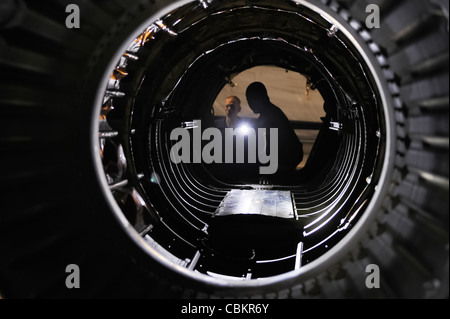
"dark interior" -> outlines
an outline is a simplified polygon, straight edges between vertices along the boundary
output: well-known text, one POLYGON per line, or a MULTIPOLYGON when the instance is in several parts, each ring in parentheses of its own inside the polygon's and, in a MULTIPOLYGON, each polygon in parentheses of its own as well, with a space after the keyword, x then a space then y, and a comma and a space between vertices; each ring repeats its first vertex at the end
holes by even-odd
POLYGON ((195 271, 235 277, 269 277, 295 270, 300 242, 302 265, 309 263, 326 252, 345 235, 363 213, 372 194, 383 163, 379 161, 384 152, 383 119, 379 95, 366 66, 361 63, 354 45, 343 36, 335 37, 329 23, 317 14, 304 8, 300 9, 292 2, 279 2, 274 9, 269 1, 258 6, 246 6, 244 1, 228 1, 212 14, 196 3, 181 7, 152 26, 124 54, 116 70, 126 69, 127 74, 106 93, 104 108, 107 121, 101 121, 101 135, 113 156, 104 155, 103 163, 114 162, 111 169, 105 164, 105 173, 110 177, 114 175, 110 187, 125 215, 143 237, 149 239, 162 253, 195 271), (217 95, 233 75, 258 65, 271 65, 300 73, 309 79, 324 98, 326 117, 322 119, 320 131, 307 164, 303 169, 287 176, 275 176, 264 183, 259 183, 259 177, 232 176, 225 174, 214 164, 172 164, 169 154, 173 142, 169 138, 171 130, 199 118, 206 127, 214 125, 212 106, 217 95), (291 192, 297 218, 292 220, 248 215, 220 217, 214 216, 217 209, 230 190, 278 190, 291 192), (120 144, 126 161, 119 165, 118 148, 120 144), (167 23, 172 29, 163 28, 167 23))

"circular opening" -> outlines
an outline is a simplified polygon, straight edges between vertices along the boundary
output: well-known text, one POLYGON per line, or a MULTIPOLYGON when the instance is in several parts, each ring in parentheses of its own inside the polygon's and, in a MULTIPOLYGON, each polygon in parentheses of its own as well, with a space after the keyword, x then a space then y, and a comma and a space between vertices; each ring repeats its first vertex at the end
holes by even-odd
MULTIPOLYGON (((389 125, 385 95, 371 59, 367 57, 352 34, 320 8, 298 1, 273 1, 259 6, 237 2, 230 4, 189 2, 154 21, 122 52, 104 90, 99 125, 98 140, 105 187, 114 200, 114 210, 129 232, 150 255, 178 273, 216 284, 259 285, 263 282, 279 282, 302 275, 308 269, 319 268, 344 242, 349 241, 374 208, 386 171, 385 158, 389 151, 389 125), (260 171, 247 177, 234 161, 226 170, 214 163, 206 162, 202 156, 207 139, 202 139, 204 131, 216 127, 214 102, 223 98, 221 92, 239 76, 256 68, 269 68, 303 76, 307 85, 293 85, 288 89, 296 94, 307 91, 320 97, 322 115, 314 122, 290 120, 291 127, 317 131, 305 162, 294 170, 262 176, 260 171), (177 162, 172 154, 188 150, 188 156, 177 162), (175 148, 182 140, 187 149, 175 148)), ((245 104, 245 96, 239 96, 245 104)))

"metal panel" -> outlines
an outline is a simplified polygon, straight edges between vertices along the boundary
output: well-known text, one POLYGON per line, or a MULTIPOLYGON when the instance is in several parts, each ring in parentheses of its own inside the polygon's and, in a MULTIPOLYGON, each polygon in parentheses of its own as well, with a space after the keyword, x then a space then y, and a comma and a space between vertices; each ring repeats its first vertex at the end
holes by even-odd
POLYGON ((226 196, 217 209, 215 213, 216 216, 223 216, 243 214, 246 215, 261 215, 288 219, 295 218, 293 207, 291 192, 287 191, 259 190, 231 190, 226 196))

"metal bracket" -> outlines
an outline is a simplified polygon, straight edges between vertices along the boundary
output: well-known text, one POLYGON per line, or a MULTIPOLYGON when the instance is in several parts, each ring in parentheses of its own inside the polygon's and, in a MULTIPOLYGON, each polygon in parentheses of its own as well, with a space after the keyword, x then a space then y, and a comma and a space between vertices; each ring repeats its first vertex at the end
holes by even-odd
POLYGON ((330 122, 330 126, 329 129, 332 130, 340 132, 343 130, 343 124, 338 122, 330 122))
POLYGON ((339 30, 339 29, 336 25, 332 25, 328 31, 327 30, 327 34, 330 38, 331 37, 337 36, 336 35, 339 30))
POLYGON ((166 32, 172 36, 177 36, 178 34, 167 26, 162 20, 158 20, 153 24, 155 25, 162 30, 166 32))
POLYGON ((200 4, 202 5, 204 9, 208 9, 208 8, 214 0, 199 0, 200 4))
POLYGON ((199 127, 197 121, 190 121, 186 122, 183 122, 181 123, 181 127, 185 129, 194 129, 199 127))

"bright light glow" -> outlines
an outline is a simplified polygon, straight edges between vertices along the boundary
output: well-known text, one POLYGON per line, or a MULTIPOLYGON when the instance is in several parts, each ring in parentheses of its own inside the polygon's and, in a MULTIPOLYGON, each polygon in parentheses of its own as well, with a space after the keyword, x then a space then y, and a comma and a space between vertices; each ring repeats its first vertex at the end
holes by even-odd
POLYGON ((237 132, 240 134, 244 135, 248 135, 250 133, 251 127, 246 123, 244 123, 242 124, 236 128, 237 132))

